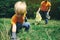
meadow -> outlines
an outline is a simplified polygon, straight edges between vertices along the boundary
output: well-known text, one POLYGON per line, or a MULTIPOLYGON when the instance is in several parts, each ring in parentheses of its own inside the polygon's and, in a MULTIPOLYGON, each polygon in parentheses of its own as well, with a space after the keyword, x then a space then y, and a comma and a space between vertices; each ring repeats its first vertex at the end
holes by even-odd
MULTIPOLYGON (((28 23, 29 21, 31 25, 30 26, 29 32, 25 32, 24 29, 24 27, 17 35, 17 39, 20 40, 60 40, 60 20, 49 20, 49 23, 48 24, 44 24, 44 20, 41 21, 39 25, 36 25, 32 24, 36 22, 35 21, 34 19, 28 19, 28 23)), ((8 34, 9 31, 11 26, 11 22, 10 24, 11 19, 9 18, 0 18, 0 40, 10 40, 10 36, 8 34)))

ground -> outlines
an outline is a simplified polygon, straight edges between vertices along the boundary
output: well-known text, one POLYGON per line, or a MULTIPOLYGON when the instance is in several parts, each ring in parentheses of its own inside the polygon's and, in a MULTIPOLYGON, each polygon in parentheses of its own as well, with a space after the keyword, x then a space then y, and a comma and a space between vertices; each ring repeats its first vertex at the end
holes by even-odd
MULTIPOLYGON (((22 31, 17 34, 17 38, 21 40, 60 40, 60 20, 49 20, 49 23, 45 25, 44 22, 44 20, 41 21, 39 25, 35 25, 32 23, 35 23, 35 20, 33 19, 29 19, 28 22, 30 22, 31 25, 29 26, 31 26, 29 30, 29 32, 25 32, 24 29, 20 30, 22 31)), ((0 35, 1 33, 0 37, 1 35, 0 39, 3 40, 9 40, 10 37, 8 36, 8 32, 11 26, 11 22, 10 24, 11 19, 9 18, 0 18, 0 35)))

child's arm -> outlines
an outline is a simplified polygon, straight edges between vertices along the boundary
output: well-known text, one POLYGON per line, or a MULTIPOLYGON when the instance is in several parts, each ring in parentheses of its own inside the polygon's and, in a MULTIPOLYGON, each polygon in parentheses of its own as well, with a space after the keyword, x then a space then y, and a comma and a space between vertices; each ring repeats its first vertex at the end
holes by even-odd
POLYGON ((11 20, 12 28, 12 32, 11 39, 13 39, 11 40, 16 39, 16 22, 15 24, 16 21, 14 15, 11 20))
POLYGON ((16 24, 13 24, 12 27, 12 32, 16 32, 16 24))
POLYGON ((11 20, 12 28, 12 32, 16 32, 16 19, 15 15, 14 15, 11 20))

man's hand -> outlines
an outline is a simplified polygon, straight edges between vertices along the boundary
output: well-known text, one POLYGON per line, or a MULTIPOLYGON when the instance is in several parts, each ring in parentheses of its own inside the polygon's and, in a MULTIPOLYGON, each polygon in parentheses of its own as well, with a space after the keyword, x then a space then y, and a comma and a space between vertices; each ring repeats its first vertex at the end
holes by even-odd
POLYGON ((50 18, 49 13, 48 11, 46 16, 49 20, 50 18))

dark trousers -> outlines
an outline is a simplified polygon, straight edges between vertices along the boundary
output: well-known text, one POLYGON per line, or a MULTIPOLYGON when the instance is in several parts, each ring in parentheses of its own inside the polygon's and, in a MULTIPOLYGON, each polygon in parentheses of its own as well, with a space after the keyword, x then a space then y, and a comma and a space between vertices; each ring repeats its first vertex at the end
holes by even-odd
POLYGON ((46 20, 45 21, 45 24, 49 23, 48 22, 48 18, 46 17, 47 13, 47 11, 42 11, 38 12, 41 14, 42 19, 46 20))

